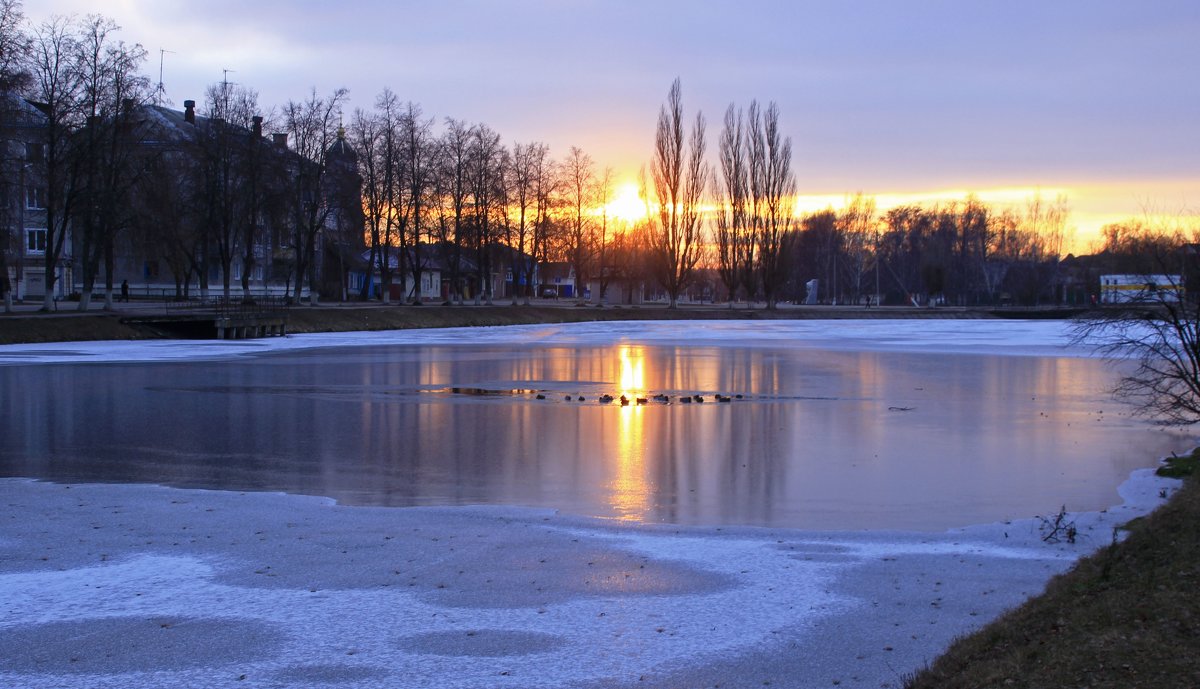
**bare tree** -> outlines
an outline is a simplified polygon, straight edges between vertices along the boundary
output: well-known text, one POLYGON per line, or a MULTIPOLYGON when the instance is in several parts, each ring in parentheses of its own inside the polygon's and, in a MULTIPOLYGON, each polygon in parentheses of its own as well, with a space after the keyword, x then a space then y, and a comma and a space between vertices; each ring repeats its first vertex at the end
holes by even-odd
POLYGON ((306 278, 309 284, 310 304, 315 305, 319 299, 319 275, 318 238, 332 209, 324 193, 327 168, 325 156, 337 135, 339 114, 348 94, 347 88, 339 88, 326 97, 318 96, 314 88, 305 102, 290 101, 285 105, 283 115, 291 146, 300 159, 295 172, 292 200, 293 244, 296 250, 295 281, 295 296, 299 298, 301 285, 306 278))
MULTIPOLYGON (((257 159, 262 156, 255 138, 261 138, 261 119, 256 120, 259 111, 257 91, 225 81, 208 86, 206 92, 207 118, 196 127, 196 140, 200 156, 199 170, 201 182, 194 186, 196 206, 201 209, 205 220, 203 227, 205 251, 201 254, 200 283, 202 297, 208 297, 209 252, 214 253, 222 275, 222 294, 224 299, 231 299, 234 260, 241 258, 243 266, 253 263, 255 232, 261 189, 255 176, 257 159)), ((243 274, 243 286, 248 285, 243 274)))
POLYGON ((743 122, 743 114, 731 104, 726 111, 723 130, 719 142, 719 151, 721 176, 717 185, 716 250, 718 273, 728 292, 731 309, 746 277, 753 279, 754 234, 749 225, 747 204, 750 183, 746 133, 743 122))
POLYGON ((286 198, 288 185, 286 151, 268 144, 263 135, 264 127, 271 126, 262 115, 251 115, 250 133, 240 150, 238 175, 242 181, 242 211, 237 222, 241 227, 241 284, 244 303, 253 303, 250 283, 260 261, 264 263, 262 272, 264 276, 271 260, 270 251, 278 242, 279 229, 286 226, 287 208, 286 198), (271 233, 265 230, 271 226, 271 233))
POLYGON ((371 297, 371 282, 382 251, 384 216, 382 171, 383 167, 378 118, 359 107, 350 121, 350 142, 359 158, 359 173, 362 177, 362 211, 368 241, 367 278, 362 283, 361 298, 365 300, 371 297))
POLYGON ((531 261, 527 260, 527 248, 532 248, 534 219, 533 209, 535 201, 534 176, 541 145, 536 143, 522 144, 513 144, 511 159, 505 170, 506 188, 511 204, 506 203, 501 206, 501 212, 508 219, 504 223, 505 240, 511 255, 510 265, 512 274, 511 304, 516 306, 523 291, 528 304, 528 292, 532 271, 531 261))
POLYGON ((786 242, 791 234, 796 183, 791 167, 791 138, 782 136, 779 127, 779 112, 775 103, 770 103, 760 122, 757 103, 752 102, 749 115, 751 186, 751 215, 758 255, 759 279, 768 309, 776 308, 778 292, 787 279, 786 242))
POLYGON ((114 246, 117 234, 133 222, 128 213, 131 206, 130 194, 142 169, 135 162, 141 131, 133 122, 134 109, 149 96, 149 80, 138 72, 147 55, 141 45, 130 46, 112 36, 120 28, 111 20, 99 15, 90 15, 80 24, 77 56, 81 85, 82 108, 86 124, 77 147, 81 172, 78 179, 80 198, 75 219, 83 278, 79 310, 88 309, 101 261, 105 270, 105 309, 113 309, 114 246))
POLYGON ((472 211, 473 243, 476 250, 478 291, 475 300, 477 306, 482 300, 491 306, 493 297, 492 274, 492 247, 496 234, 493 216, 499 208, 506 207, 504 196, 504 182, 507 154, 500 142, 500 136, 484 124, 473 127, 469 176, 473 205, 472 211))
POLYGON ((46 219, 47 223, 44 259, 45 294, 41 311, 53 310, 54 291, 64 254, 70 221, 78 195, 78 157, 74 155, 74 134, 82 124, 79 96, 82 85, 75 57, 78 53, 77 40, 68 21, 60 17, 55 17, 34 28, 32 33, 31 82, 30 95, 40 104, 46 118, 44 168, 46 219))
POLYGON ((532 242, 529 269, 529 278, 525 296, 525 304, 529 306, 531 294, 536 294, 541 273, 538 267, 547 263, 552 244, 557 240, 556 225, 552 212, 558 201, 557 195, 559 182, 557 167, 549 155, 549 148, 543 144, 536 144, 533 151, 532 172, 532 184, 534 203, 534 220, 532 230, 532 242))
POLYGON ((463 299, 461 267, 466 232, 468 205, 470 198, 470 168, 472 133, 471 128, 464 122, 447 117, 445 133, 442 138, 442 170, 443 186, 449 208, 451 228, 448 246, 450 250, 445 257, 450 271, 450 299, 461 305, 463 299))
POLYGON ((1114 390, 1117 397, 1132 403, 1139 413, 1169 424, 1182 425, 1200 422, 1200 300, 1184 290, 1188 238, 1177 232, 1159 237, 1141 247, 1143 252, 1139 259, 1146 268, 1155 271, 1154 275, 1145 275, 1147 282, 1161 281, 1154 290, 1140 295, 1138 299, 1093 312, 1075 324, 1073 334, 1076 342, 1089 345, 1105 356, 1132 361, 1133 370, 1121 377, 1114 390))
POLYGON ((178 173, 184 154, 176 150, 146 157, 142 163, 144 173, 138 177, 135 191, 132 195, 132 241, 143 248, 148 256, 155 256, 165 261, 175 281, 175 299, 183 299, 189 296, 191 278, 200 264, 199 256, 203 253, 202 234, 198 226, 204 224, 195 210, 191 185, 194 180, 178 173))
POLYGON ((863 291, 863 281, 866 276, 868 260, 872 253, 877 232, 876 224, 877 220, 875 198, 861 193, 854 194, 838 215, 837 224, 838 230, 842 236, 842 246, 854 281, 852 287, 855 300, 861 299, 863 291))
POLYGON ((428 264, 422 254, 422 241, 428 238, 429 230, 426 216, 438 166, 436 141, 432 134, 432 119, 424 119, 419 105, 409 101, 400 115, 401 151, 401 168, 404 172, 403 207, 402 213, 409 232, 407 239, 402 239, 401 247, 411 247, 405 255, 410 256, 409 267, 413 283, 410 291, 411 303, 418 306, 421 302, 421 288, 422 276, 428 264))
POLYGON ((0 91, 18 90, 29 85, 31 78, 27 63, 31 47, 30 37, 22 29, 25 19, 21 0, 0 0, 0 91))
POLYGON ((390 303, 392 279, 391 255, 397 256, 396 268, 402 283, 406 274, 406 216, 402 196, 404 177, 401 152, 400 105, 397 96, 389 89, 385 89, 377 99, 376 106, 380 136, 380 182, 382 195, 383 223, 383 236, 380 244, 381 298, 384 303, 390 303))
POLYGON ((25 158, 24 151, 10 147, 8 140, 21 115, 21 104, 16 94, 29 85, 30 75, 27 66, 31 41, 23 30, 24 17, 20 0, 0 0, 0 95, 0 136, 5 140, 0 152, 0 225, 5 229, 0 235, 0 297, 3 301, 5 312, 13 311, 13 292, 9 274, 10 254, 14 248, 10 227, 22 231, 13 217, 16 206, 22 202, 25 158))
MULTIPOLYGON (((566 250, 575 274, 577 289, 576 299, 582 304, 583 292, 581 285, 585 285, 594 242, 595 223, 589 215, 590 208, 594 201, 596 191, 594 164, 590 156, 577 146, 571 148, 562 166, 563 179, 569 215, 567 223, 566 250)), ((602 208, 602 213, 606 214, 606 210, 602 208)))
POLYGON ((598 263, 597 271, 598 291, 596 297, 597 305, 602 306, 605 302, 606 292, 609 279, 609 273, 606 261, 610 241, 609 226, 609 206, 612 202, 614 173, 611 167, 606 167, 603 173, 596 180, 595 188, 596 198, 600 208, 600 214, 599 231, 596 252, 598 263))
POLYGON ((669 296, 669 308, 677 308, 679 295, 693 279, 693 271, 700 257, 704 239, 700 204, 706 187, 709 170, 704 165, 705 141, 705 122, 702 114, 698 112, 689 137, 685 136, 680 81, 676 79, 669 92, 667 102, 660 111, 656 133, 655 154, 651 164, 651 174, 657 206, 658 223, 652 226, 648 239, 656 277, 669 296))

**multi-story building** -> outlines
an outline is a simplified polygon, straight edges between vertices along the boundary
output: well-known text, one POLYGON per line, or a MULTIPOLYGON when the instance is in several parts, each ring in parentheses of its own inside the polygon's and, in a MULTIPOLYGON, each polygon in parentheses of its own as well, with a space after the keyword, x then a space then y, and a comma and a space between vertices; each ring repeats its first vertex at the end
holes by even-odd
MULTIPOLYGON (((36 104, 12 94, 0 93, 0 253, 0 279, 5 279, 6 288, 16 300, 40 299, 46 294, 46 267, 48 243, 46 169, 46 114, 36 104)), ((68 241, 53 268, 53 293, 62 297, 74 290, 70 245, 68 241)))
MULTIPOLYGON (((310 280, 297 281, 294 274, 297 257, 296 207, 311 200, 296 198, 296 175, 317 165, 288 148, 287 134, 263 135, 261 116, 246 127, 199 115, 190 99, 181 111, 159 106, 126 103, 119 122, 92 120, 74 135, 73 145, 81 147, 90 137, 113 136, 126 150, 120 159, 106 159, 94 165, 108 165, 108 186, 86 189, 86 175, 77 175, 69 227, 55 270, 54 298, 69 298, 90 287, 94 294, 127 281, 134 297, 284 295, 307 296, 310 280)), ((46 290, 47 225, 45 177, 46 115, 36 104, 9 94, 0 94, 0 193, 4 197, 0 207, 0 249, 4 250, 0 269, 17 299, 42 299, 46 290)), ((358 177, 353 153, 341 132, 326 154, 327 169, 319 202, 329 208, 316 234, 312 274, 326 298, 341 298, 363 241, 358 177)))

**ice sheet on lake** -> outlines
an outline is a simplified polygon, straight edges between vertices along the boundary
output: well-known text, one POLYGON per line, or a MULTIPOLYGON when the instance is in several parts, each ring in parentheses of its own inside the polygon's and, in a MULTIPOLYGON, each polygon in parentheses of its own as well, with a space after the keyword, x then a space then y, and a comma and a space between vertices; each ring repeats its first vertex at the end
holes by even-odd
POLYGON ((856 351, 881 351, 1084 357, 1094 355, 1088 347, 1071 344, 1070 322, 1051 320, 916 320, 661 321, 627 321, 485 327, 304 334, 254 340, 226 341, 171 340, 48 343, 0 346, 0 365, 48 363, 104 363, 217 359, 314 348, 402 345, 486 345, 601 346, 625 343, 716 347, 785 346, 856 351))

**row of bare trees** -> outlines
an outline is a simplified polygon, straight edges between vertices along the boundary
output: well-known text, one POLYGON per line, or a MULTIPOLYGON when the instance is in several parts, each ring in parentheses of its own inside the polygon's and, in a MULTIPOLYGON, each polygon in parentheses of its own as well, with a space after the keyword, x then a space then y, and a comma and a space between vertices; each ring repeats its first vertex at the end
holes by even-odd
MULTIPOLYGON (((55 18, 26 30, 21 4, 16 0, 0 0, 0 84, 6 97, 0 110, 0 129, 4 136, 0 165, 6 226, 13 226, 14 209, 25 207, 44 213, 45 236, 41 243, 45 258, 46 308, 50 307, 52 289, 68 240, 69 228, 76 227, 82 281, 90 294, 104 267, 106 302, 112 302, 112 268, 115 236, 132 221, 121 200, 138 175, 127 145, 128 119, 137 103, 148 93, 149 81, 138 71, 147 54, 140 45, 128 45, 115 36, 119 28, 110 19, 94 14, 79 20, 55 18), (14 133, 34 126, 42 134, 37 141, 25 141, 14 133), (36 110, 12 94, 20 93, 39 104, 36 110)), ((10 300, 6 257, 0 260, 0 291, 10 300)))
MULTIPOLYGON (((487 124, 429 117, 416 105, 385 89, 370 108, 355 110, 342 130, 343 88, 262 112, 255 91, 225 82, 209 87, 195 135, 164 152, 146 145, 149 132, 132 117, 154 94, 140 70, 146 51, 117 40, 115 23, 97 15, 74 21, 56 19, 25 29, 18 0, 0 0, 0 86, 37 102, 46 122, 40 184, 45 200, 47 305, 71 229, 83 283, 82 309, 101 278, 111 303, 115 240, 125 232, 129 241, 164 258, 181 290, 195 280, 207 296, 210 276, 220 273, 225 297, 239 271, 244 295, 256 269, 284 279, 293 298, 306 286, 314 301, 322 291, 322 252, 331 248, 341 262, 365 249, 368 264, 380 272, 380 299, 389 300, 394 277, 401 280, 405 301, 418 302, 435 261, 454 301, 492 302, 493 273, 509 270, 514 304, 536 295, 536 267, 552 260, 571 264, 578 286, 598 283, 600 300, 613 280, 657 285, 673 306, 700 281, 731 300, 762 301, 769 309, 785 298, 842 303, 884 298, 903 303, 920 296, 960 303, 991 303, 1003 298, 1036 302, 1047 297, 1068 233, 1066 200, 1033 198, 1022 208, 994 208, 974 198, 930 206, 907 205, 879 213, 872 198, 858 194, 842 208, 797 216, 791 144, 776 104, 729 105, 717 143, 717 165, 708 164, 704 115, 685 117, 680 82, 674 81, 658 117, 653 158, 640 178, 647 219, 633 225, 610 216, 615 175, 576 147, 557 160, 541 141, 505 143, 487 124), (272 147, 262 131, 286 133, 287 148, 272 147), (818 293, 805 293, 814 277, 818 293)), ((11 197, 20 161, 4 160, 3 190, 11 197)), ((357 297, 373 295, 373 274, 357 297)), ((348 298, 343 265, 338 298, 348 298)))
POLYGON ((780 133, 778 107, 772 102, 763 113, 757 102, 751 101, 747 115, 730 104, 726 113, 719 145, 720 181, 716 186, 715 246, 718 272, 732 303, 739 294, 753 298, 761 292, 768 309, 774 308, 788 273, 786 243, 793 230, 793 201, 796 191, 795 177, 791 170, 791 140, 780 133))
MULTIPOLYGON (((101 278, 107 306, 113 301, 114 256, 119 239, 165 261, 182 289, 195 280, 207 296, 211 274, 220 272, 224 296, 229 297, 236 265, 245 295, 254 269, 284 271, 291 297, 307 282, 314 299, 318 293, 320 236, 328 227, 340 225, 335 238, 362 233, 356 214, 330 220, 340 205, 331 201, 328 152, 338 136, 339 118, 347 95, 345 89, 286 103, 280 111, 261 112, 256 91, 223 81, 208 88, 199 118, 188 108, 189 132, 175 137, 147 107, 157 95, 143 72, 146 50, 120 40, 116 22, 98 14, 76 19, 57 17, 27 27, 19 0, 0 0, 0 91, 5 96, 0 111, 0 187, 5 227, 17 227, 15 214, 46 228, 36 247, 44 271, 45 309, 51 308, 56 281, 69 257, 80 280, 80 309, 85 309, 101 278), (286 135, 287 147, 271 147, 263 136, 264 126, 286 135), (278 267, 280 254, 290 257, 278 267)), ((14 253, 10 233, 5 232, 0 257, 0 290, 11 303, 8 260, 14 253)), ((356 196, 343 204, 356 211, 360 200, 356 196)))
POLYGON ((745 109, 728 106, 717 148, 718 166, 713 170, 704 164, 705 121, 699 113, 685 134, 679 80, 675 81, 659 115, 651 178, 656 217, 645 230, 644 246, 651 271, 673 307, 681 294, 707 268, 715 272, 731 304, 738 298, 763 301, 769 310, 782 298, 810 298, 833 303, 889 298, 902 304, 918 297, 962 303, 991 303, 1007 298, 1034 303, 1046 297, 1070 232, 1065 198, 1048 201, 1036 195, 1021 208, 992 208, 972 196, 961 202, 929 206, 909 205, 878 213, 874 198, 858 194, 837 211, 830 209, 800 217, 795 214, 796 181, 792 168, 791 140, 782 133, 779 110, 773 102, 764 109, 755 101, 745 109), (807 295, 807 285, 815 278, 819 293, 807 295))
MULTIPOLYGON (((928 205, 904 205, 879 213, 873 198, 861 194, 851 198, 841 210, 828 209, 804 216, 789 243, 793 275, 803 280, 818 278, 822 286, 819 300, 837 303, 856 303, 871 298, 888 298, 897 303, 911 302, 918 294, 935 300, 961 304, 989 304, 1005 299, 1033 303, 1046 299, 1069 232, 1066 199, 1059 198, 1049 202, 1035 196, 1022 207, 995 208, 970 195, 962 201, 928 205)), ((801 287, 793 284, 793 293, 801 287)))
MULTIPOLYGON (((486 125, 446 118, 440 133, 418 104, 402 101, 390 90, 382 91, 371 110, 357 109, 351 119, 349 139, 357 155, 361 179, 369 264, 379 268, 382 285, 391 285, 395 271, 405 288, 404 300, 420 303, 422 275, 436 259, 450 286, 450 300, 461 303, 471 291, 476 303, 493 301, 491 274, 502 265, 511 272, 513 305, 534 297, 536 267, 552 260, 571 263, 579 284, 615 272, 604 261, 612 258, 613 228, 606 209, 612 195, 613 175, 610 169, 598 173, 594 161, 582 149, 572 148, 562 160, 553 160, 549 147, 540 141, 504 144, 500 135, 486 125)), ((389 289, 381 289, 381 300, 390 301, 389 289)))

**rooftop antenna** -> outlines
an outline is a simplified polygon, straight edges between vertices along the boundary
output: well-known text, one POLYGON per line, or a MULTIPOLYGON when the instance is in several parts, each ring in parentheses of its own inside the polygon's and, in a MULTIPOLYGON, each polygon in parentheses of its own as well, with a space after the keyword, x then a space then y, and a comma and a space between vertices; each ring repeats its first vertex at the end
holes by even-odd
POLYGON ((163 77, 163 72, 164 56, 168 53, 174 54, 176 52, 160 48, 160 60, 159 79, 155 91, 154 99, 155 105, 160 106, 165 104, 169 104, 169 99, 167 99, 165 89, 163 77))
POLYGON ((228 118, 229 102, 229 87, 237 84, 234 82, 228 82, 228 73, 236 73, 236 70, 225 68, 223 69, 222 92, 222 96, 224 101, 223 106, 223 116, 228 118))

